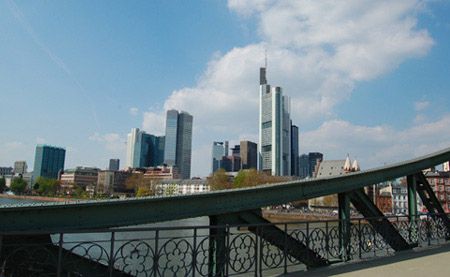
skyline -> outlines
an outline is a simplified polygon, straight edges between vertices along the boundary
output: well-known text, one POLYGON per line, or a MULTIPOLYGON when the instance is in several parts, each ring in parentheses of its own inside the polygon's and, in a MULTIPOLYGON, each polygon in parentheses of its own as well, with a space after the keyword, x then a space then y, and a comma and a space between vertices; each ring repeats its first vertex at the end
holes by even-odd
POLYGON ((291 1, 232 1, 198 1, 188 4, 178 1, 167 3, 120 3, 96 2, 57 3, 8 1, 0 3, 0 33, 6 40, 0 47, 0 114, 4 122, 0 137, 0 166, 12 166, 16 160, 26 160, 29 167, 33 166, 36 145, 42 143, 66 147, 66 168, 81 166, 107 167, 110 158, 119 158, 124 165, 126 136, 131 128, 140 128, 150 134, 164 135, 165 110, 172 109, 184 110, 195 116, 193 135, 192 176, 206 176, 210 173, 211 142, 228 140, 232 146, 241 140, 258 141, 259 70, 264 64, 264 50, 268 50, 268 78, 292 98, 292 120, 299 128, 299 153, 322 152, 325 160, 345 159, 347 153, 356 157, 364 170, 422 155, 450 146, 450 100, 448 71, 450 60, 447 53, 450 48, 450 19, 446 17, 450 10, 449 2, 393 1, 330 3, 326 2, 314 3, 291 1))

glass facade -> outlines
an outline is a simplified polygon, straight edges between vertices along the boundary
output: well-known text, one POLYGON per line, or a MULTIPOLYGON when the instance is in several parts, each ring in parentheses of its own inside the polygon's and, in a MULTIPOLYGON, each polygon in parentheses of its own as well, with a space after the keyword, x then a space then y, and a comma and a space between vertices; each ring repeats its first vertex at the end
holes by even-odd
POLYGON ((283 176, 291 175, 291 141, 290 110, 290 97, 283 95, 282 88, 278 87, 271 88, 267 83, 266 74, 266 68, 260 70, 260 126, 258 159, 259 161, 259 170, 270 172, 272 175, 283 176))
POLYGON ((292 120, 291 122, 291 175, 296 176, 300 176, 299 169, 299 147, 298 128, 296 125, 292 125, 292 120))
POLYGON ((34 167, 33 176, 33 180, 36 181, 38 177, 44 177, 54 179, 58 179, 58 174, 60 170, 64 171, 65 155, 65 148, 53 146, 45 145, 37 145, 36 149, 34 167))
POLYGON ((164 163, 168 165, 176 165, 176 159, 177 137, 178 115, 178 110, 167 110, 166 120, 165 143, 164 163))
POLYGON ((139 131, 139 128, 133 128, 131 134, 128 134, 127 145, 127 162, 126 166, 134 168, 143 167, 150 167, 155 166, 162 165, 164 161, 164 150, 165 140, 164 136, 161 137, 145 133, 144 131, 139 131))
POLYGON ((228 156, 228 145, 229 147, 228 141, 223 141, 225 142, 213 142, 212 145, 211 153, 212 157, 212 173, 214 173, 214 172, 222 167, 222 157, 224 156, 228 156))
POLYGON ((176 110, 168 110, 166 120, 166 129, 165 144, 164 163, 168 165, 176 165, 178 168, 180 173, 184 179, 190 179, 191 163, 192 139, 193 118, 188 112, 180 112, 176 110))

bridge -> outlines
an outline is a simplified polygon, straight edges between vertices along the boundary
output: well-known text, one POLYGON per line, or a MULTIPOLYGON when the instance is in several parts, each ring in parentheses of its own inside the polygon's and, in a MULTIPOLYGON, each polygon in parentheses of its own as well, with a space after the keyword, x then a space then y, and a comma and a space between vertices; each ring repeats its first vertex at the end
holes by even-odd
POLYGON ((72 274, 86 276, 119 276, 200 275, 221 276, 235 274, 250 274, 254 275, 273 274, 277 269, 286 274, 302 267, 313 268, 328 266, 333 263, 365 258, 368 254, 373 255, 406 250, 428 245, 444 243, 450 236, 450 221, 421 171, 450 160, 450 147, 441 151, 418 158, 374 169, 351 173, 337 177, 287 182, 248 188, 198 194, 166 197, 62 203, 4 206, 0 209, 1 262, 4 273, 53 272, 55 276, 72 274), (338 193, 339 211, 339 220, 334 221, 273 224, 262 217, 261 207, 279 205, 289 202, 314 198, 338 193), (363 191, 363 187, 407 176, 409 216, 399 217, 385 217, 382 213, 363 191), (131 228, 121 228, 127 226, 193 218, 207 216, 210 221, 202 226, 131 228), (417 194, 421 198, 429 213, 424 217, 419 215, 417 208, 417 194), (364 217, 356 218, 350 217, 350 202, 364 217), (78 233, 86 236, 99 235, 98 239, 83 241, 75 239, 78 233), (126 236, 131 232, 147 234, 142 238, 130 240, 126 236), (179 235, 173 237, 175 230, 179 235))

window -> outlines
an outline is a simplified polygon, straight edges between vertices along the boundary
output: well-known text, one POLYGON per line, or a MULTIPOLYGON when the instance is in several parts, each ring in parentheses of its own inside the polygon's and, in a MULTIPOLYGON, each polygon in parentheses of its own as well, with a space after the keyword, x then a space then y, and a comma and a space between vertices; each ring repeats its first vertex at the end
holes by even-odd
POLYGON ((263 146, 262 148, 262 152, 267 152, 271 151, 271 145, 266 145, 268 146, 263 146))
POLYGON ((270 121, 262 123, 262 129, 264 129, 272 127, 272 123, 273 122, 270 121))

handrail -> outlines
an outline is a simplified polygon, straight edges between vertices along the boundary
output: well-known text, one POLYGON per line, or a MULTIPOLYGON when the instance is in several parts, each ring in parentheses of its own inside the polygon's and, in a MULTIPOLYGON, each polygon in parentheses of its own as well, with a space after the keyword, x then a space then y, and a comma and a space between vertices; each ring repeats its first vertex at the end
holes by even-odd
POLYGON ((67 230, 91 228, 106 228, 149 223, 236 212, 301 200, 345 192, 377 183, 394 179, 415 173, 450 160, 450 147, 437 152, 417 158, 402 162, 373 169, 347 174, 341 176, 308 180, 292 181, 255 187, 195 194, 164 197, 149 197, 120 200, 105 200, 64 203, 50 203, 14 206, 1 206, 0 211, 0 231, 54 230, 67 230))

